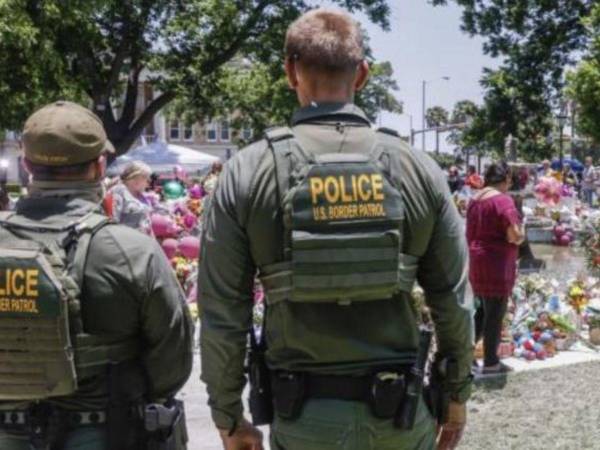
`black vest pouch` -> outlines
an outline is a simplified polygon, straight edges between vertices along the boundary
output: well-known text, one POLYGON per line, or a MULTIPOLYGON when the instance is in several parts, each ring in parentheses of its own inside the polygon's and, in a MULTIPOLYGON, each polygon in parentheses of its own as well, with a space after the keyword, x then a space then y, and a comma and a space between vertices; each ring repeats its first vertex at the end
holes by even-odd
POLYGON ((282 371, 273 373, 272 386, 275 410, 278 416, 285 420, 295 420, 299 418, 302 412, 307 393, 306 382, 306 376, 302 373, 295 373, 282 371))
POLYGON ((383 419, 391 419, 395 417, 405 397, 406 384, 404 375, 394 372, 379 372, 373 376, 373 383, 371 393, 370 404, 373 415, 378 418, 383 419))

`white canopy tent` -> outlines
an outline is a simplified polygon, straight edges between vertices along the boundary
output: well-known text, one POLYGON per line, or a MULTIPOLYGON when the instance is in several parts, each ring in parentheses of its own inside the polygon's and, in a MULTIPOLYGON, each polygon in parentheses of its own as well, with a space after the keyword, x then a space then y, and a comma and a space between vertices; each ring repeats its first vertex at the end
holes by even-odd
POLYGON ((134 148, 124 155, 117 158, 110 166, 107 173, 112 176, 118 175, 129 162, 134 161, 141 161, 147 164, 157 173, 163 173, 172 172, 174 167, 178 166, 184 169, 189 175, 200 174, 209 170, 213 163, 221 161, 217 157, 185 147, 157 141, 153 143, 134 148))

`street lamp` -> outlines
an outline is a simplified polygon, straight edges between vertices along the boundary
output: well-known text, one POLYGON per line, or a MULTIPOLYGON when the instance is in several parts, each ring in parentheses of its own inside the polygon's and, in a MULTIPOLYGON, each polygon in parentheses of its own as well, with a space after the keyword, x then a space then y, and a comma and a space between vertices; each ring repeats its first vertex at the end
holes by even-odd
POLYGON ((569 118, 565 109, 561 109, 560 113, 556 117, 559 127, 559 163, 560 169, 562 172, 563 166, 563 131, 566 124, 569 118))
POLYGON ((426 90, 427 84, 432 82, 442 80, 447 81, 451 80, 449 76, 444 76, 439 78, 431 80, 423 80, 422 83, 422 150, 425 151, 426 147, 426 135, 425 131, 426 127, 426 90))

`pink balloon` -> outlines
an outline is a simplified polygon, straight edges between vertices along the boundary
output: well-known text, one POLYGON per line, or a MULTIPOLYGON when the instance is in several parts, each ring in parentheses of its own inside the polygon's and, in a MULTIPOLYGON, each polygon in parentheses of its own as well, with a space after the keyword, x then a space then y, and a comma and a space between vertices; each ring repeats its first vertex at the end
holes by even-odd
POLYGON ((151 222, 152 230, 155 236, 161 238, 172 236, 169 232, 171 228, 174 224, 172 220, 168 217, 160 214, 152 214, 151 218, 151 222))
POLYGON ((571 239, 569 236, 565 234, 560 237, 559 241, 562 246, 567 246, 571 243, 571 239))
POLYGON ((200 240, 196 237, 188 236, 181 239, 179 243, 179 250, 180 254, 189 259, 196 259, 199 257, 200 245, 200 240))
POLYGON ((188 230, 192 229, 196 226, 198 221, 197 217, 193 214, 189 213, 184 216, 183 222, 185 226, 188 230))
POLYGON ((167 228, 165 237, 175 237, 181 232, 181 228, 175 223, 171 221, 167 228))
POLYGON ((174 239, 170 238, 163 240, 162 245, 163 251, 164 251, 166 255, 169 260, 176 256, 179 243, 174 239))

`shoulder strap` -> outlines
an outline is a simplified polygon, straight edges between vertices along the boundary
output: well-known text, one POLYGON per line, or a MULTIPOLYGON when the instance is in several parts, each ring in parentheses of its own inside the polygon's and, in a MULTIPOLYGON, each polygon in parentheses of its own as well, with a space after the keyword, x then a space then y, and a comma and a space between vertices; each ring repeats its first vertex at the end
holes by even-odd
POLYGON ((83 290, 83 282, 84 272, 91 240, 95 233, 104 226, 111 222, 109 218, 96 213, 92 213, 79 220, 63 244, 67 257, 66 275, 65 280, 69 282, 70 286, 68 286, 72 291, 71 299, 69 303, 70 323, 72 334, 76 335, 83 332, 83 324, 81 316, 81 309, 80 296, 83 290))
POLYGON ((399 171, 392 162, 392 153, 401 151, 401 141, 398 133, 393 130, 385 128, 381 128, 376 131, 376 142, 370 154, 370 156, 378 165, 392 185, 397 188, 395 180, 400 176, 399 171))
POLYGON ((281 127, 277 128, 272 128, 266 131, 265 136, 274 158, 275 164, 279 197, 281 201, 290 187, 298 169, 305 165, 314 163, 315 159, 313 155, 304 150, 296 138, 292 129, 288 127, 281 127))
POLYGON ((112 222, 108 217, 94 213, 83 218, 77 225, 74 230, 71 243, 74 244, 71 252, 72 256, 70 263, 70 272, 72 277, 77 284, 82 288, 84 270, 87 259, 90 244, 93 236, 102 228, 112 222))

